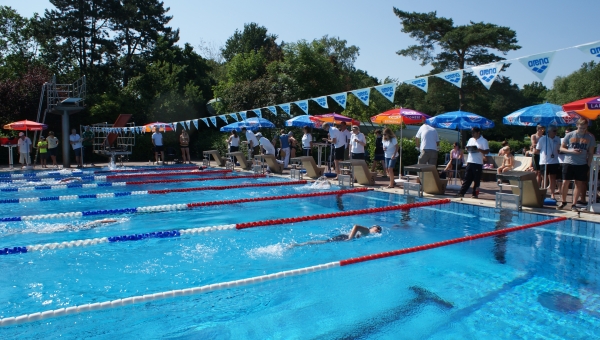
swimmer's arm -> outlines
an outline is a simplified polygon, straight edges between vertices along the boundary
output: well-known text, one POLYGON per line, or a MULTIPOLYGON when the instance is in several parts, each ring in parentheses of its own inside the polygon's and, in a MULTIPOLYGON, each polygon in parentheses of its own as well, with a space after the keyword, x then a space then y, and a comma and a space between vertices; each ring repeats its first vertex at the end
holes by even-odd
POLYGON ((360 232, 361 235, 365 236, 369 234, 369 229, 365 227, 358 225, 354 225, 352 230, 348 237, 348 240, 355 238, 357 233, 360 232))
POLYGON ((310 245, 323 244, 328 242, 323 240, 318 240, 316 241, 311 241, 300 243, 294 243, 289 245, 288 248, 300 247, 303 246, 310 245))

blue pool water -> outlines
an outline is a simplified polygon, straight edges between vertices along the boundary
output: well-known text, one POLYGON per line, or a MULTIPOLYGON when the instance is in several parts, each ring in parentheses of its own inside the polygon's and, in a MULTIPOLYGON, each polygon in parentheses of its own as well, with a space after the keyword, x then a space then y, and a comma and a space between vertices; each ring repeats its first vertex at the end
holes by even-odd
MULTIPOLYGON (((258 284, 66 316, 1 328, 0 334, 7 338, 111 338, 120 337, 195 339, 328 339, 351 338, 388 339, 525 339, 536 338, 563 339, 588 339, 600 334, 599 254, 600 225, 572 220, 503 235, 410 254, 264 282, 258 284)), ((240 230, 222 230, 173 238, 141 240, 0 256, 1 318, 235 280, 333 262, 354 257, 410 247, 548 219, 544 216, 453 203, 415 209, 320 220, 240 230), (291 244, 325 239, 349 231, 354 224, 383 226, 383 233, 351 241, 296 247, 291 244)), ((0 248, 169 230, 193 228, 395 205, 416 201, 399 195, 371 191, 353 194, 203 207, 182 211, 107 216, 119 220, 115 224, 89 229, 83 226, 95 218, 57 219, 0 223, 0 248)), ((1 217, 173 204, 315 192, 302 185, 107 198, 0 205, 1 217)), ((260 178, 69 190, 68 194, 199 187, 286 181, 279 178, 260 178)), ((67 190, 45 191, 18 192, 18 197, 37 197, 67 194, 67 190)), ((16 194, 1 192, 0 199, 14 198, 16 194)))

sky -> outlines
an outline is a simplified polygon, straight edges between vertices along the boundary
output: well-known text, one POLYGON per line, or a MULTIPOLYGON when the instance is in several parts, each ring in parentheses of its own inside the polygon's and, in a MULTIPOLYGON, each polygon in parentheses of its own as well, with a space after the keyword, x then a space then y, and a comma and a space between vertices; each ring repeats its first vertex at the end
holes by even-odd
MULTIPOLYGON (((354 66, 382 80, 388 77, 403 81, 428 73, 431 68, 409 58, 397 55, 396 51, 417 43, 406 34, 401 32, 401 23, 393 12, 393 6, 408 12, 427 12, 436 11, 439 17, 453 18, 455 25, 464 25, 472 21, 507 26, 516 31, 520 50, 509 52, 505 57, 509 59, 566 48, 590 42, 600 41, 600 31, 597 27, 600 0, 507 0, 503 1, 475 0, 431 0, 427 1, 385 0, 368 1, 350 0, 315 0, 293 1, 269 0, 231 0, 227 1, 187 0, 164 0, 165 6, 170 8, 169 15, 174 16, 169 26, 180 29, 180 44, 189 43, 197 48, 202 42, 215 46, 221 46, 237 29, 242 30, 245 23, 255 22, 267 28, 269 33, 278 35, 278 42, 295 42, 303 39, 310 41, 326 35, 347 40, 348 44, 360 47, 360 54, 354 66)), ((565 76, 580 68, 583 63, 592 60, 578 49, 568 49, 556 53, 553 63, 543 83, 550 88, 556 76, 565 76)), ((43 13, 45 9, 53 7, 48 0, 0 0, 0 4, 10 6, 26 17, 31 17, 34 12, 43 13)), ((521 87, 539 79, 515 60, 504 74, 521 87)))

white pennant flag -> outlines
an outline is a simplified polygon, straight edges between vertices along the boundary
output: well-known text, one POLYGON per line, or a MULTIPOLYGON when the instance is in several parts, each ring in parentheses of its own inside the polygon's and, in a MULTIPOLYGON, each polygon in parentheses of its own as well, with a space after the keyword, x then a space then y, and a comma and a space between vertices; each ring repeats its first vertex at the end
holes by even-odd
POLYGON ((216 117, 209 117, 210 120, 215 127, 217 126, 217 124, 216 117))
POLYGON ((391 102, 393 102, 396 88, 397 84, 395 83, 390 83, 382 85, 376 86, 374 88, 379 92, 386 98, 391 102))
POLYGON ((226 123, 224 124, 228 124, 228 122, 226 116, 227 115, 219 115, 219 119, 220 118, 226 123))
POLYGON ((262 114, 261 109, 253 109, 253 112, 258 116, 256 117, 262 118, 262 114))
POLYGON ((324 108, 328 108, 327 97, 328 96, 321 96, 323 97, 313 98, 311 99, 316 102, 320 105, 320 106, 324 108))
POLYGON ((244 121, 247 119, 247 115, 245 111, 241 111, 243 112, 239 112, 239 114, 244 121))
POLYGON ((472 67, 474 74, 478 77, 485 87, 489 90, 494 81, 499 74, 504 64, 503 62, 499 62, 490 64, 474 67, 472 67))
POLYGON ((196 119, 192 121, 197 131, 198 127, 198 119, 196 119))
POLYGON ((428 77, 423 77, 410 80, 408 80, 403 82, 414 86, 415 86, 420 89, 427 93, 428 89, 428 77))
POLYGON ((274 114, 273 115, 277 116, 275 115, 277 115, 277 111, 275 106, 269 106, 267 107, 269 110, 270 111, 274 114))
POLYGON ((346 108, 347 98, 347 92, 342 92, 344 93, 340 93, 331 95, 329 96, 337 103, 345 109, 346 108))
POLYGON ((371 88, 369 88, 371 87, 367 88, 351 91, 351 93, 355 95, 358 99, 362 101, 364 105, 369 106, 369 104, 371 88))
POLYGON ((595 59, 595 60, 599 60, 600 58, 600 41, 595 42, 591 43, 576 46, 579 50, 595 59))
POLYGON ((538 54, 518 59, 522 64, 541 80, 543 81, 552 62, 555 52, 551 52, 538 54))
POLYGON ((308 114, 308 100, 303 100, 301 101, 297 101, 293 103, 297 105, 297 106, 305 112, 305 114, 308 114))
POLYGON ((463 87, 462 86, 463 74, 463 70, 455 70, 457 71, 452 71, 440 73, 435 75, 435 76, 444 80, 454 85, 459 88, 463 87))
POLYGON ((208 122, 207 118, 201 118, 201 120, 208 126, 206 127, 210 127, 209 123, 208 122))
POLYGON ((237 122, 239 121, 239 119, 236 113, 232 113, 228 115, 231 117, 237 122))
POLYGON ((183 127, 187 127, 187 130, 190 130, 191 128, 191 120, 187 120, 189 121, 185 121, 185 126, 183 127))
POLYGON ((291 116, 290 104, 288 103, 284 104, 282 104, 278 105, 282 110, 290 116, 291 116))

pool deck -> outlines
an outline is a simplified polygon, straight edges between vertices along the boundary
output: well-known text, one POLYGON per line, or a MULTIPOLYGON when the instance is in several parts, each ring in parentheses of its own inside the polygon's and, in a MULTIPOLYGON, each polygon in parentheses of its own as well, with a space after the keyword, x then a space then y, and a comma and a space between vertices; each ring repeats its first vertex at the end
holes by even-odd
MULTIPOLYGON (((424 198, 438 199, 445 198, 450 198, 453 202, 495 208, 495 195, 499 188, 495 181, 482 181, 478 200, 471 198, 471 187, 463 199, 456 197, 457 191, 453 185, 446 189, 446 195, 434 195, 424 194, 424 198)), ((523 207, 524 212, 534 213, 555 216, 557 217, 562 216, 572 219, 583 220, 598 223, 600 223, 600 214, 588 213, 587 211, 575 212, 568 210, 557 210, 553 207, 535 208, 523 207)), ((375 185, 369 187, 379 191, 393 193, 403 195, 403 189, 401 184, 397 184, 395 188, 391 189, 386 188, 389 183, 388 177, 376 176, 375 185)), ((138 167, 149 166, 157 166, 146 162, 126 162, 123 166, 134 166, 138 167)), ((97 163, 95 167, 84 166, 83 170, 89 170, 98 169, 109 165, 105 162, 103 163, 97 163)), ((11 170, 6 164, 0 167, 0 173, 5 172, 21 170, 20 165, 11 170)), ((42 168, 38 165, 32 171, 41 171, 62 170, 60 164, 58 169, 49 167, 47 168, 42 168)), ((290 177, 290 172, 287 168, 282 175, 271 175, 274 176, 288 178, 290 177)), ((196 161, 194 164, 198 165, 203 162, 196 161)), ((214 167, 214 162, 210 165, 214 167)), ((72 166, 71 169, 77 169, 72 166)), ((569 196, 569 202, 571 199, 569 194, 569 196)))

